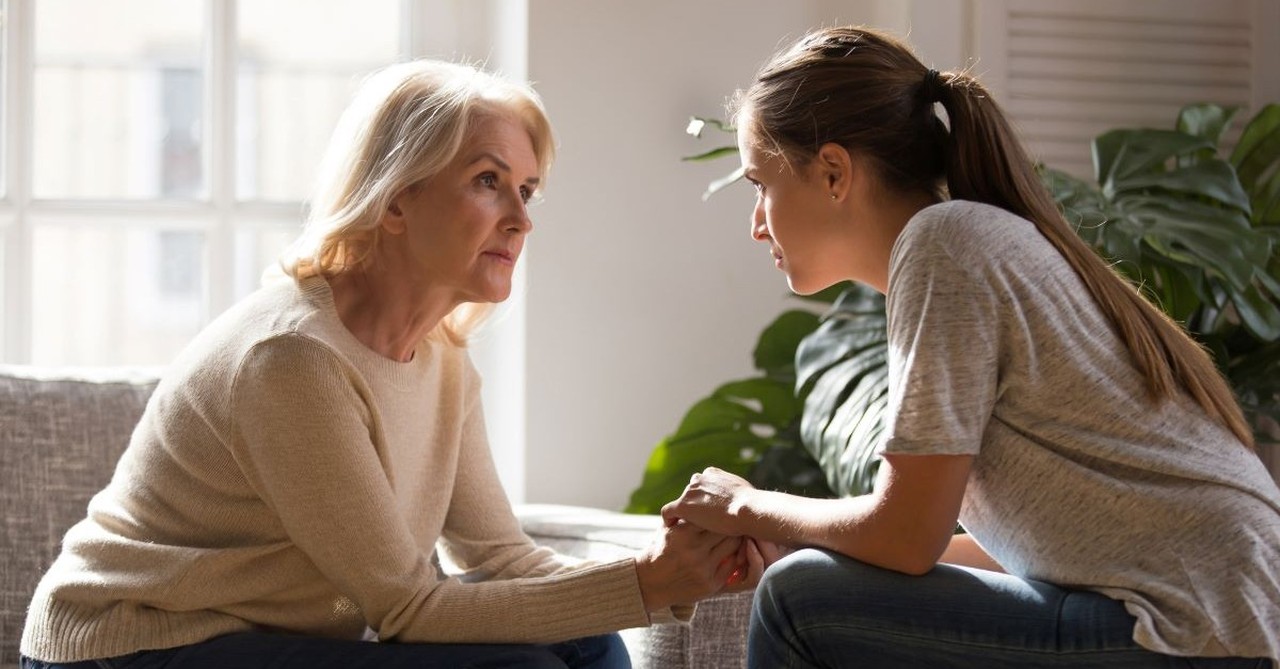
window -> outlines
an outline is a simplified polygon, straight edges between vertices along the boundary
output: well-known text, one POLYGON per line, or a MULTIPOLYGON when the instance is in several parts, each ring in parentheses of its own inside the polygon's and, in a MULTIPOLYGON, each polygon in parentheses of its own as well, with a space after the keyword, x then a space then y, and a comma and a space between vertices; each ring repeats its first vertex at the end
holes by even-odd
MULTIPOLYGON (((166 365, 208 321, 259 286, 261 273, 297 234, 313 170, 338 117, 364 73, 412 55, 482 60, 517 80, 525 77, 527 6, 523 0, 480 3, 469 0, 0 0, 3 8, 0 107, 0 362, 63 365, 166 365)), ((470 350, 486 381, 483 391, 491 445, 510 498, 520 501, 524 493, 523 301, 518 296, 502 307, 504 314, 470 350)))
POLYGON ((258 286, 260 275, 299 228, 312 175, 335 121, 364 74, 414 53, 414 21, 426 1, 382 0, 8 0, 4 5, 3 89, 0 98, 4 122, 0 209, 0 300, 3 306, 0 359, 24 364, 165 364, 207 321, 258 286))

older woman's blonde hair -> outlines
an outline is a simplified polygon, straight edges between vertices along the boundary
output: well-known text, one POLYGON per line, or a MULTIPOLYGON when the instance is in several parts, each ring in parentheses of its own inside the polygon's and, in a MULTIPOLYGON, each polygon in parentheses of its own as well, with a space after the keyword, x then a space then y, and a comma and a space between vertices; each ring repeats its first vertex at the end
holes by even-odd
MULTIPOLYGON (((295 280, 316 276, 331 276, 363 268, 372 262, 381 232, 379 222, 395 196, 412 185, 439 174, 459 153, 470 127, 482 116, 510 114, 521 120, 530 136, 543 185, 554 154, 552 131, 543 106, 534 90, 467 65, 426 60, 392 65, 369 75, 340 119, 322 161, 303 233, 280 257, 280 269, 295 280)), ((428 337, 460 346, 491 310, 491 304, 460 304, 428 337)))

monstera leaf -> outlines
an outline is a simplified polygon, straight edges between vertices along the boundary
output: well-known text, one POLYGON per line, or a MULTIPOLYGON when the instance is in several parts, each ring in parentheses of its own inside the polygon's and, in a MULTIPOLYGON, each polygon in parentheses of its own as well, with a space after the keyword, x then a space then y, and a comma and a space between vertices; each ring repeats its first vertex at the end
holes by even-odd
POLYGON ((879 462, 877 447, 883 431, 888 385, 886 320, 883 297, 868 288, 853 285, 839 297, 818 328, 801 342, 796 354, 796 392, 806 397, 799 431, 804 444, 826 475, 828 486, 841 496, 864 494, 871 491, 879 462))
POLYGON ((1230 158, 1241 184, 1250 195, 1254 225, 1259 226, 1280 226, 1280 104, 1269 104, 1253 118, 1244 130, 1230 158))
POLYGON ((752 359, 761 376, 726 383, 690 407, 675 432, 659 442, 649 458, 640 486, 632 493, 626 512, 635 513, 658 513, 664 504, 680 496, 691 475, 711 465, 744 476, 758 487, 814 496, 832 496, 816 464, 800 445, 798 433, 803 399, 794 393, 794 353, 800 340, 818 326, 818 316, 806 310, 791 310, 780 315, 761 334, 752 359))
POLYGON ((1280 309, 1269 264, 1274 263, 1275 247, 1273 236, 1255 216, 1254 199, 1265 209, 1272 202, 1264 192, 1271 184, 1280 151, 1279 113, 1266 110, 1250 124, 1231 163, 1217 156, 1217 144, 1235 111, 1211 105, 1193 105, 1182 110, 1175 130, 1122 129, 1104 133, 1093 142, 1097 186, 1053 170, 1045 170, 1045 182, 1083 236, 1106 258, 1151 294, 1173 318, 1208 332, 1240 324, 1254 337, 1268 342, 1280 338, 1280 309), (1239 165, 1253 180, 1247 183, 1236 175, 1239 165))

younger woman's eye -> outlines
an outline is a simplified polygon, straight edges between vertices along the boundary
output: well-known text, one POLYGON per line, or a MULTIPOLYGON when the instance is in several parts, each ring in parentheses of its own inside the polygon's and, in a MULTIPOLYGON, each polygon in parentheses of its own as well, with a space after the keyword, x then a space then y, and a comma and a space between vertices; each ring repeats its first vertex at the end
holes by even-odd
POLYGON ((533 193, 531 189, 526 186, 520 186, 520 193, 522 201, 526 204, 530 202, 533 197, 533 193))

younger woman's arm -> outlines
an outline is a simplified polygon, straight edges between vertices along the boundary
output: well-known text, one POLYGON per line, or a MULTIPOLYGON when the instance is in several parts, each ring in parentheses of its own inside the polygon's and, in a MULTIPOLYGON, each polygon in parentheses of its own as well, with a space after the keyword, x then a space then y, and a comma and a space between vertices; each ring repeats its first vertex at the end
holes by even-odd
POLYGON ((885 454, 874 493, 857 497, 838 499, 814 499, 755 489, 742 478, 712 467, 693 478, 682 496, 662 509, 667 522, 682 519, 721 534, 746 535, 791 546, 819 546, 874 565, 909 574, 922 574, 932 569, 949 547, 972 463, 972 455, 901 455, 885 454))
POLYGON ((953 536, 946 550, 939 561, 946 563, 1004 573, 1004 569, 968 534, 958 534, 953 536))

